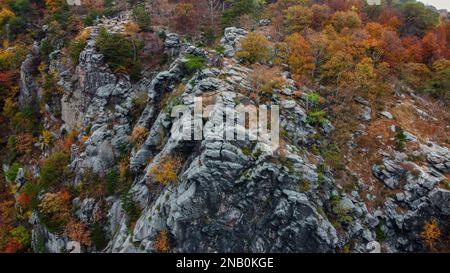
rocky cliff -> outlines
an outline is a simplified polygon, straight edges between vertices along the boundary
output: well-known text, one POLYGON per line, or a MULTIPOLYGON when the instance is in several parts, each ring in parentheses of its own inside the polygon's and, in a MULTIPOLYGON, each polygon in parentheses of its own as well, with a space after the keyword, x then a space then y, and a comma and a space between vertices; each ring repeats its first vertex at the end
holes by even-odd
MULTIPOLYGON (((173 32, 165 35, 165 50, 172 56, 165 71, 155 71, 154 75, 133 83, 127 75, 112 72, 94 45, 101 25, 111 32, 121 32, 126 21, 126 17, 104 20, 90 28, 90 35, 75 68, 67 67, 56 51, 50 65, 58 73, 58 84, 64 89, 60 102, 61 116, 49 120, 46 125, 58 138, 73 132, 83 142, 70 146, 70 169, 73 174, 65 183, 75 188, 95 182, 94 175, 105 176, 112 170, 125 167, 131 177, 124 194, 110 194, 87 196, 81 192, 71 201, 77 219, 89 226, 99 223, 105 242, 104 247, 85 246, 82 251, 125 252, 161 252, 161 239, 167 244, 172 252, 330 252, 343 251, 366 252, 395 252, 422 251, 420 233, 425 222, 434 217, 448 222, 450 214, 450 191, 440 184, 450 172, 450 152, 445 146, 421 139, 408 132, 406 141, 415 145, 414 157, 387 147, 378 151, 383 160, 370 163, 369 176, 376 181, 375 187, 348 165, 348 172, 357 182, 349 188, 341 185, 321 155, 313 152, 310 147, 323 143, 334 130, 333 120, 314 127, 308 121, 308 94, 313 91, 305 88, 300 96, 287 68, 280 75, 286 84, 272 95, 270 103, 280 105, 281 144, 277 151, 272 151, 268 143, 261 141, 224 140, 216 137, 234 128, 216 127, 217 121, 223 121, 226 109, 241 103, 256 103, 250 96, 252 89, 250 76, 253 68, 244 66, 235 57, 240 41, 248 32, 234 27, 226 28, 221 42, 225 51, 221 53, 184 43, 173 32), (177 105, 194 111, 194 97, 201 97, 213 107, 201 117, 204 128, 203 140, 184 140, 180 135, 179 127, 187 122, 186 115, 175 117, 170 112, 177 105), (158 183, 154 170, 163 169, 169 157, 176 166, 176 182, 158 183), (205 67, 192 71, 185 63, 194 55, 205 60, 205 67), (141 143, 133 143, 132 134, 143 131, 141 143), (143 95, 147 99, 140 109, 138 101, 143 95), (380 195, 380 187, 391 192, 380 195), (56 131, 52 123, 62 123, 56 131), (130 204, 134 206, 133 213, 127 211, 130 204)), ((49 252, 66 251, 70 239, 64 234, 50 232, 35 213, 31 219, 33 226, 33 246, 36 250, 42 243, 49 252)), ((36 82, 29 72, 21 74, 21 99, 35 99, 36 82)), ((361 130, 355 134, 368 134, 368 124, 377 111, 361 98, 361 130)), ((22 71, 32 71, 33 59, 32 53, 23 64, 22 71)), ((392 113, 380 113, 380 119, 390 120, 392 113)))

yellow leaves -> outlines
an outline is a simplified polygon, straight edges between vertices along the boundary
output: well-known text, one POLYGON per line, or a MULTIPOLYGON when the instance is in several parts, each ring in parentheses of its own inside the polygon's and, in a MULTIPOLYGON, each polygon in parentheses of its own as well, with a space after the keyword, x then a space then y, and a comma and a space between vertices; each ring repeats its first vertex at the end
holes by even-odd
POLYGON ((353 29, 356 28, 360 27, 362 22, 358 14, 354 11, 339 11, 334 14, 332 19, 332 23, 335 29, 339 32, 345 28, 353 29))
POLYGON ((70 209, 69 205, 70 195, 66 192, 57 192, 55 193, 46 193, 38 206, 41 212, 51 219, 56 222, 65 223, 69 219, 70 215, 70 209))
POLYGON ((430 222, 426 223, 423 230, 420 235, 421 235, 423 241, 428 248, 432 250, 434 249, 434 245, 441 236, 442 233, 435 218, 433 218, 430 222))
POLYGON ((8 22, 11 18, 15 17, 15 16, 14 12, 6 8, 3 8, 0 12, 0 26, 2 26, 8 22))
POLYGON ((91 28, 84 28, 75 38, 75 40, 84 40, 84 41, 88 39, 91 33, 91 28))
POLYGON ((66 0, 45 0, 45 3, 48 10, 52 12, 56 12, 56 11, 65 4, 62 2, 66 0))
POLYGON ((17 111, 18 110, 17 103, 11 98, 6 98, 4 102, 3 111, 4 115, 9 118, 12 118, 17 111))
POLYGON ((129 138, 130 143, 136 146, 138 146, 142 145, 145 141, 149 133, 148 129, 141 127, 137 127, 135 128, 134 128, 132 133, 130 137, 129 138))
POLYGON ((363 58, 356 66, 356 72, 359 77, 366 79, 371 79, 375 77, 375 75, 373 63, 372 59, 365 57, 367 58, 363 58))
POLYGON ((313 14, 312 10, 310 8, 299 5, 295 5, 288 8, 285 12, 284 16, 284 20, 285 28, 288 33, 298 32, 310 26, 312 22, 313 14))
POLYGON ((53 141, 53 136, 51 132, 47 130, 43 130, 42 133, 43 138, 43 142, 46 147, 50 146, 53 141))
POLYGON ((449 68, 450 68, 450 60, 444 59, 440 59, 436 61, 435 61, 432 66, 434 71, 438 72, 443 71, 449 68))
POLYGON ((167 185, 170 183, 175 183, 177 180, 177 173, 182 164, 181 160, 179 158, 172 156, 166 156, 156 165, 151 168, 149 172, 149 175, 153 176, 154 180, 158 183, 163 185, 167 185))
POLYGON ((166 253, 170 251, 170 249, 168 239, 168 232, 165 230, 163 230, 159 232, 156 238, 154 245, 155 250, 161 253, 166 253))
POLYGON ((261 62, 268 61, 270 57, 270 47, 269 49, 270 44, 268 40, 266 39, 264 35, 254 32, 248 34, 245 38, 241 39, 241 50, 236 53, 236 57, 244 62, 248 64, 253 64, 257 62, 261 62))

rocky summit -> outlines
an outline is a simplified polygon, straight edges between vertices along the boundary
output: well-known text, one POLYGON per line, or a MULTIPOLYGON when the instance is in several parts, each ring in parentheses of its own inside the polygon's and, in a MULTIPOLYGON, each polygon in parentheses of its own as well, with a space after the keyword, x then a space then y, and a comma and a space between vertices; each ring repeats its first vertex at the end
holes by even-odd
POLYGON ((12 252, 215 253, 356 252, 360 253, 403 252, 448 252, 450 248, 450 119, 449 106, 450 37, 448 15, 440 14, 418 2, 384 3, 376 11, 365 1, 230 1, 162 1, 81 1, 80 5, 57 1, 21 0, 1 3, 0 93, 1 109, 0 252, 12 252), (262 122, 254 124, 250 105, 259 110, 255 118, 268 122, 265 135, 262 122))

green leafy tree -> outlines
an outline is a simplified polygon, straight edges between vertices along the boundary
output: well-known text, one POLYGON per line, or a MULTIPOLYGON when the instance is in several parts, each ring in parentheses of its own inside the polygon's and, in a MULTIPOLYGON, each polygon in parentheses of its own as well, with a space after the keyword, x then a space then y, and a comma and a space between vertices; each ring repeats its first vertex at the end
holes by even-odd
POLYGON ((239 17, 246 14, 250 14, 254 12, 262 3, 262 1, 258 0, 237 0, 233 1, 228 1, 231 5, 231 7, 225 10, 221 18, 222 24, 225 27, 231 26, 232 24, 236 22, 239 17))
POLYGON ((49 156, 44 162, 41 168, 40 174, 40 178, 42 183, 47 186, 60 184, 64 182, 64 179, 68 173, 69 155, 63 152, 58 152, 49 156))
POLYGON ((136 81, 140 78, 141 64, 138 59, 138 55, 141 45, 136 41, 128 38, 124 35, 117 33, 109 33, 106 29, 102 28, 99 33, 95 45, 100 52, 104 55, 106 61, 114 72, 119 73, 125 73, 129 74, 132 80, 136 81))
POLYGON ((134 8, 132 13, 134 20, 142 31, 150 31, 151 29, 151 18, 150 14, 146 9, 144 4, 140 4, 135 7, 134 8))
POLYGON ((407 2, 401 6, 401 10, 404 18, 403 26, 401 30, 403 34, 408 35, 415 35, 421 37, 428 31, 437 25, 439 21, 439 14, 428 8, 422 3, 418 2, 407 2))

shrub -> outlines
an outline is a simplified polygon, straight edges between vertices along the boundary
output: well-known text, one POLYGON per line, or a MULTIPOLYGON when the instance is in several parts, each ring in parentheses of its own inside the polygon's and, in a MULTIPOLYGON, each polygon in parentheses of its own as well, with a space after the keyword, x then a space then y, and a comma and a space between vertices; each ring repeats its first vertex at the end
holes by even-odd
POLYGON ((31 235, 29 231, 24 227, 22 226, 18 226, 10 231, 10 233, 11 237, 19 243, 22 247, 23 248, 27 248, 30 246, 31 240, 31 235))
POLYGON ((106 178, 106 186, 107 194, 110 195, 114 195, 115 193, 118 180, 118 177, 116 172, 112 170, 111 170, 107 173, 106 178))
POLYGON ((432 220, 426 223, 423 230, 420 234, 425 245, 427 247, 431 250, 433 250, 435 244, 441 236, 442 232, 439 228, 437 220, 434 217, 432 220))
POLYGON ((428 31, 438 24, 439 20, 439 14, 431 9, 427 7, 422 3, 414 1, 406 1, 401 7, 402 14, 404 18, 404 21, 402 29, 402 33, 408 35, 415 35, 420 37, 424 35, 428 31))
POLYGON ((148 95, 146 91, 139 91, 133 99, 133 108, 131 109, 130 116, 133 117, 134 120, 137 120, 140 116, 141 115, 143 110, 146 108, 148 100, 148 95))
POLYGON ((121 206, 124 212, 125 212, 129 219, 129 223, 133 223, 134 222, 138 219, 140 212, 140 210, 138 204, 134 201, 132 196, 130 192, 128 191, 123 194, 121 198, 121 206))
POLYGON ((206 65, 205 64, 205 60, 203 57, 190 54, 187 54, 184 59, 184 62, 183 62, 186 68, 190 71, 194 71, 203 69, 206 65))
POLYGON ((129 39, 122 34, 116 33, 109 33, 106 29, 102 28, 100 31, 95 44, 96 48, 104 55, 106 61, 114 73, 128 73, 133 81, 137 81, 140 77, 141 68, 142 68, 141 64, 138 60, 138 54, 141 46, 135 40, 129 39))
POLYGON ((166 253, 170 251, 170 249, 168 239, 168 232, 165 230, 161 230, 157 235, 154 245, 155 250, 158 252, 162 253, 166 253))
POLYGON ((225 52, 225 47, 223 45, 220 44, 218 45, 213 49, 219 54, 224 54, 225 52))
POLYGON ((68 154, 63 152, 58 152, 49 156, 44 162, 41 168, 40 175, 40 179, 41 183, 47 186, 59 184, 63 183, 64 179, 67 175, 69 170, 68 169, 69 160, 70 158, 68 154))
POLYGON ((102 225, 96 222, 96 224, 95 222, 91 231, 91 238, 92 244, 95 248, 95 249, 99 251, 103 249, 107 246, 107 241, 105 232, 103 229, 102 225))
POLYGON ((322 110, 318 110, 320 111, 313 111, 308 114, 307 121, 310 125, 315 125, 322 124, 327 122, 326 116, 326 112, 322 110))
POLYGON ((236 57, 241 60, 247 64, 253 64, 257 62, 264 62, 268 61, 270 57, 270 53, 269 42, 263 35, 258 33, 252 32, 242 39, 241 40, 241 50, 236 53, 236 57))
POLYGON ((14 181, 21 166, 19 163, 13 163, 8 170, 7 170, 5 174, 6 178, 10 181, 14 181))
POLYGON ((422 85, 421 90, 431 94, 437 98, 442 100, 449 105, 450 101, 450 60, 445 59, 441 59, 433 62, 433 72, 430 80, 427 81, 422 85))
POLYGON ((136 146, 138 146, 142 145, 145 141, 149 133, 149 130, 143 127, 137 127, 135 128, 134 128, 132 133, 130 137, 129 138, 130 143, 136 146))
POLYGON ((299 192, 300 192, 304 193, 310 190, 311 186, 309 182, 305 179, 301 179, 299 183, 299 192))
POLYGON ((44 102, 47 103, 51 103, 53 98, 56 96, 61 95, 63 94, 63 90, 61 86, 59 85, 58 84, 57 76, 56 72, 52 71, 50 72, 43 72, 42 79, 43 94, 44 102))
POLYGON ((79 60, 80 53, 83 51, 86 46, 87 40, 86 38, 79 38, 81 39, 77 39, 71 42, 68 47, 68 53, 71 60, 74 65, 78 64, 79 60))
POLYGON ((133 8, 132 14, 135 22, 138 24, 139 28, 143 31, 150 31, 151 29, 151 18, 150 14, 146 9, 144 4, 140 4, 133 8))
POLYGON ((163 158, 159 164, 154 166, 150 169, 149 174, 153 176, 156 182, 161 184, 163 185, 167 185, 170 183, 175 183, 177 180, 177 174, 178 170, 181 166, 181 160, 178 158, 171 156, 165 156, 167 157, 163 158))
POLYGON ((43 142, 46 147, 47 145, 47 147, 51 145, 53 141, 53 136, 50 131, 46 130, 43 130, 42 132, 43 142))
POLYGON ((6 245, 2 251, 6 253, 15 253, 19 251, 23 248, 22 244, 15 239, 13 238, 9 240, 6 245))
POLYGON ((285 38, 285 46, 282 50, 280 55, 289 66, 293 74, 301 76, 306 75, 314 70, 315 66, 314 62, 315 60, 313 56, 311 46, 305 38, 297 33, 295 33, 285 38))
POLYGON ((67 225, 66 229, 67 235, 70 239, 86 246, 90 246, 91 242, 90 233, 87 227, 87 225, 81 222, 71 219, 67 225))
POLYGON ((52 232, 58 232, 68 223, 70 216, 70 195, 66 192, 58 192, 54 193, 46 193, 38 206, 38 214, 39 218, 44 225, 52 232))
POLYGON ((224 11, 221 20, 223 27, 226 27, 234 24, 240 16, 254 12, 259 5, 260 1, 248 0, 236 0, 232 2, 232 6, 224 11))
POLYGON ((30 205, 31 202, 33 198, 33 196, 28 194, 24 192, 23 192, 18 195, 17 200, 18 203, 23 209, 27 209, 30 205))
POLYGON ((402 128, 396 127, 396 147, 399 151, 403 151, 405 147, 406 142, 406 138, 407 138, 402 128))
POLYGON ((270 67, 262 65, 254 65, 253 70, 250 75, 250 79, 252 87, 256 94, 266 99, 271 99, 274 89, 281 89, 286 82, 281 75, 281 70, 277 67, 270 68, 270 67))

